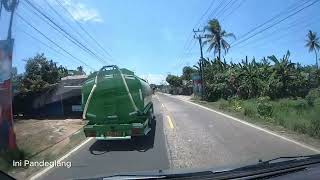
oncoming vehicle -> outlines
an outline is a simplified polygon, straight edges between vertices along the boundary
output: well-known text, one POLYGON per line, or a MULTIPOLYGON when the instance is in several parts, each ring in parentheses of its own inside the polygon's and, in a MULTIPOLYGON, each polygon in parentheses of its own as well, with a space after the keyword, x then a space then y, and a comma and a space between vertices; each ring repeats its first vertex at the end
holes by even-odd
POLYGON ((132 137, 145 136, 150 132, 154 121, 152 97, 152 91, 148 83, 144 80, 136 76, 133 72, 126 69, 121 69, 114 65, 102 67, 99 71, 90 75, 82 87, 82 95, 83 117, 84 120, 88 120, 88 124, 84 128, 85 137, 95 137, 101 140, 112 140, 131 139, 132 137))

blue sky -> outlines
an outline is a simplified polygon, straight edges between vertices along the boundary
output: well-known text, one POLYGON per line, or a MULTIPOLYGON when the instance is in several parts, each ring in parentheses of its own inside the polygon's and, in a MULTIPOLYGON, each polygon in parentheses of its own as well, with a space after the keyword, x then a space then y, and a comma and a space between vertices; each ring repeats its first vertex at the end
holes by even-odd
MULTIPOLYGON (((266 21, 280 12, 284 11, 293 6, 311 0, 271 0, 267 1, 247 0, 234 0, 233 6, 227 6, 223 11, 223 8, 229 1, 214 0, 212 5, 207 14, 203 15, 213 0, 163 0, 159 1, 141 0, 60 0, 82 26, 111 54, 109 63, 118 65, 133 70, 139 75, 154 83, 159 83, 164 80, 168 73, 181 74, 182 66, 195 64, 200 55, 197 41, 192 38, 192 28, 201 28, 209 19, 218 15, 222 28, 235 34, 239 42, 243 34, 266 21)), ((274 54, 281 57, 287 50, 291 51, 292 61, 304 64, 315 64, 314 54, 309 52, 304 46, 307 32, 310 29, 320 34, 319 2, 247 41, 231 49, 226 56, 226 60, 237 62, 246 56, 259 58, 274 54)), ((29 37, 21 31, 26 31, 41 40, 61 51, 15 16, 12 35, 15 39, 15 47, 13 57, 13 65, 18 67, 18 72, 23 72, 26 58, 31 57, 38 52, 43 52, 51 59, 71 69, 83 64, 63 56, 51 50, 29 37)), ((104 65, 75 46, 31 12, 24 0, 20 0, 17 12, 49 37, 75 56, 97 69, 104 65)), ((44 0, 29 0, 34 4, 39 7, 56 22, 89 47, 102 52, 81 30, 54 0, 47 0, 62 16, 65 20, 61 20, 49 7, 44 0), (82 38, 66 25, 65 21, 82 33, 82 38)), ((3 12, 0 21, 0 39, 6 38, 8 15, 3 12)), ((205 46, 205 57, 213 58, 213 53, 208 53, 205 46)), ((235 40, 229 39, 230 44, 235 40)), ((281 18, 289 14, 285 13, 281 18)))

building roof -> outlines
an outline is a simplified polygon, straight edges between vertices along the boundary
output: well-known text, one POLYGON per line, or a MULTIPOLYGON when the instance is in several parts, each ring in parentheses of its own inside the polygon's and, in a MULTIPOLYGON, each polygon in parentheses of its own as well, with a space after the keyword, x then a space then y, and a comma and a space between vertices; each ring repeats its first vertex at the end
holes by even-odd
POLYGON ((60 83, 52 85, 49 89, 41 94, 41 95, 34 99, 33 107, 40 107, 46 104, 52 103, 58 101, 75 96, 81 96, 81 87, 84 82, 87 78, 87 76, 85 75, 72 75, 74 76, 69 76, 62 78, 60 83))

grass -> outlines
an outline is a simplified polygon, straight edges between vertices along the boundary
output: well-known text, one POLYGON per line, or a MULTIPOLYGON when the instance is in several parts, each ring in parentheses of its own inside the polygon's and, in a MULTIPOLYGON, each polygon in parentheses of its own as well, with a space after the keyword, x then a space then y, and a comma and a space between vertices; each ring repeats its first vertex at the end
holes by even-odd
POLYGON ((6 172, 12 169, 13 169, 12 164, 13 160, 19 161, 20 160, 24 160, 28 154, 25 150, 17 149, 13 150, 10 150, 5 152, 1 152, 0 155, 0 170, 2 170, 6 172))
POLYGON ((26 179, 31 175, 35 173, 41 169, 43 167, 12 167, 12 162, 14 159, 18 160, 22 160, 26 159, 32 161, 52 161, 58 159, 80 143, 85 140, 85 136, 83 132, 83 131, 80 130, 79 132, 72 135, 66 139, 53 146, 38 154, 34 156, 31 154, 35 152, 30 151, 30 148, 28 151, 24 150, 17 150, 13 152, 9 152, 1 154, 0 155, 0 170, 2 170, 5 172, 9 173, 9 174, 17 179, 26 179))
MULTIPOLYGON (((67 139, 57 144, 35 156, 31 157, 27 157, 25 158, 31 161, 40 161, 45 160, 43 161, 49 162, 57 159, 61 157, 77 145, 84 141, 86 137, 85 136, 83 132, 84 131, 79 131, 79 133, 74 134, 67 139)), ((10 172, 8 173, 17 179, 26 179, 37 172, 44 167, 26 167, 23 169, 24 168, 17 169, 19 168, 12 169, 12 167, 10 172)))
POLYGON ((235 99, 231 100, 220 100, 215 102, 211 102, 201 101, 198 99, 191 99, 195 102, 206 106, 215 109, 217 109, 231 115, 253 122, 277 126, 280 126, 286 129, 302 134, 306 134, 312 137, 320 139, 320 98, 316 99, 314 104, 311 105, 304 99, 297 98, 299 99, 281 99, 276 101, 272 101, 268 100, 262 101, 258 99, 240 100, 235 99))

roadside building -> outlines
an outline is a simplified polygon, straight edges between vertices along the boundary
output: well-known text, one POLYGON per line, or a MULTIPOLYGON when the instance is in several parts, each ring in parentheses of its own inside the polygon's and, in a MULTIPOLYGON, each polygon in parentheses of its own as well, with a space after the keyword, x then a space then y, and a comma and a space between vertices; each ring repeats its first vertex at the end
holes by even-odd
POLYGON ((43 92, 33 96, 25 101, 31 102, 27 108, 24 103, 22 108, 16 107, 15 106, 21 106, 19 100, 19 94, 16 94, 14 99, 14 115, 21 115, 33 118, 54 118, 58 117, 71 118, 81 118, 82 113, 81 104, 81 86, 88 77, 85 75, 72 75, 74 76, 69 76, 62 78, 60 83, 52 85, 43 92))

